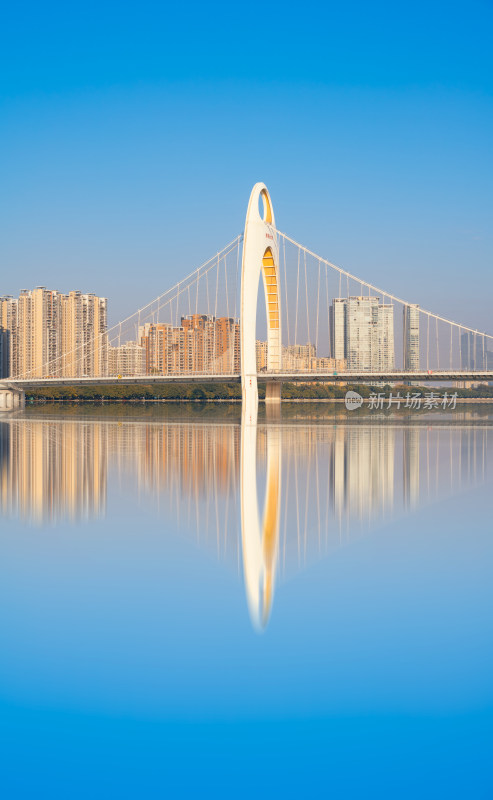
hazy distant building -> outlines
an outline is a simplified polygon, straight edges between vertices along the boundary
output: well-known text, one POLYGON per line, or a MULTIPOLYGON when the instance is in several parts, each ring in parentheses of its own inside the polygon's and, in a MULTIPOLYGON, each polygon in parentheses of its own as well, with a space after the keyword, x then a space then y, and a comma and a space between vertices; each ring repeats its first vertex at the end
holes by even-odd
POLYGON ((330 353, 331 357, 338 360, 347 358, 346 339, 346 298, 334 298, 329 309, 330 343, 330 353))
POLYGON ((461 365, 463 369, 482 371, 493 370, 493 351, 488 348, 491 340, 487 339, 479 334, 467 331, 463 333, 461 337, 461 365))
POLYGON ((112 376, 133 377, 140 376, 145 374, 145 348, 135 342, 127 342, 126 344, 118 346, 108 346, 108 375, 112 376))
POLYGON ((267 369, 267 341, 256 340, 256 360, 257 372, 264 371, 267 369))
POLYGON ((419 326, 419 305, 415 304, 405 305, 403 309, 403 343, 404 369, 408 371, 419 371, 420 367, 420 349, 419 326))
POLYGON ((379 298, 370 296, 356 296, 345 298, 334 298, 329 313, 331 336, 331 356, 338 361, 346 359, 348 371, 391 371, 395 370, 394 328, 393 305, 380 303, 379 298))
POLYGON ((309 343, 305 345, 295 344, 282 347, 282 368, 286 371, 300 371, 305 372, 310 370, 312 360, 316 358, 316 349, 315 345, 309 343))
MULTIPOLYGON (((331 357, 317 357, 315 345, 311 344, 305 345, 293 345, 283 346, 282 353, 282 370, 288 372, 342 372, 346 370, 346 363, 345 359, 335 359, 331 357)), ((263 371, 267 369, 267 342, 256 340, 256 351, 257 371, 263 371)))
POLYGON ((344 372, 347 368, 347 363, 345 359, 336 359, 329 357, 315 357, 310 360, 310 370, 316 372, 328 372, 332 373, 337 372, 344 372))

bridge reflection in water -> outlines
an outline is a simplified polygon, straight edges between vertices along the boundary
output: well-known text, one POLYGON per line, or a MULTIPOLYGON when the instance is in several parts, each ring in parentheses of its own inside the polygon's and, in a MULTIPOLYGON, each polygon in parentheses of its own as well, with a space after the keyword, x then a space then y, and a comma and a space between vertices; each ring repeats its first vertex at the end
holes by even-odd
POLYGON ((169 520, 203 546, 214 549, 218 557, 243 576, 249 611, 254 627, 264 629, 271 612, 276 585, 308 563, 357 538, 385 520, 397 520, 403 513, 483 482, 493 467, 492 432, 493 422, 486 409, 447 416, 437 413, 425 418, 395 415, 386 419, 338 414, 307 420, 306 412, 289 419, 267 419, 248 426, 237 414, 192 418, 103 419, 91 414, 77 418, 67 415, 41 417, 29 413, 0 421, 0 513, 34 523, 87 520, 105 516, 108 496, 118 499, 119 493, 134 493, 136 502, 169 520))

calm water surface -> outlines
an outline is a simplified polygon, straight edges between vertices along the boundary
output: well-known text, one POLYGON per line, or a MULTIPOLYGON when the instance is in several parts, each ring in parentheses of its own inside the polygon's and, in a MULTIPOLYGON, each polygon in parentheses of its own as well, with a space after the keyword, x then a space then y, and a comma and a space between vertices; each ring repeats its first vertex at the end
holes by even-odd
POLYGON ((239 407, 206 405, 172 406, 42 407, 0 418, 0 791, 4 797, 328 796, 339 797, 492 797, 493 689, 493 528, 493 409, 486 405, 452 413, 347 412, 339 406, 283 405, 281 418, 260 416, 256 427, 242 425, 239 407))

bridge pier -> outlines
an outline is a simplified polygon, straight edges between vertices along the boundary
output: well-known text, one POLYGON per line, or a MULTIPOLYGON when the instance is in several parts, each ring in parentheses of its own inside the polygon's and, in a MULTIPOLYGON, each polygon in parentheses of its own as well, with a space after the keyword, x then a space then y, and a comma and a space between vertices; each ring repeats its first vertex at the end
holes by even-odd
POLYGON ((14 411, 25 407, 25 393, 23 390, 13 387, 7 383, 0 383, 0 413, 6 411, 4 412, 14 411))
POLYGON ((245 424, 256 425, 258 412, 258 391, 257 378, 256 374, 242 375, 242 412, 245 424))
POLYGON ((265 386, 265 401, 266 405, 271 405, 275 404, 277 405, 281 403, 281 392, 282 386, 281 382, 275 381, 268 381, 265 386))

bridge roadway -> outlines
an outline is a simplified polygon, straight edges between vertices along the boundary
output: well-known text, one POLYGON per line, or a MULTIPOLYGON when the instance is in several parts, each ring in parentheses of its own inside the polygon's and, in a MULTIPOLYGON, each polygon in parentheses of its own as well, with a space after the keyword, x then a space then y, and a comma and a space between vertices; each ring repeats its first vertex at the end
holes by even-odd
MULTIPOLYGON (((432 370, 409 373, 404 371, 384 372, 341 372, 337 373, 307 372, 260 372, 257 376, 259 383, 278 382, 322 382, 326 383, 345 382, 353 384, 364 383, 397 383, 411 381, 415 383, 460 381, 493 382, 493 371, 473 371, 432 370)), ((5 379, 5 382, 19 389, 26 390, 43 387, 84 386, 189 384, 224 383, 239 383, 242 377, 237 373, 191 373, 179 375, 146 375, 130 377, 111 377, 55 378, 5 379)))

